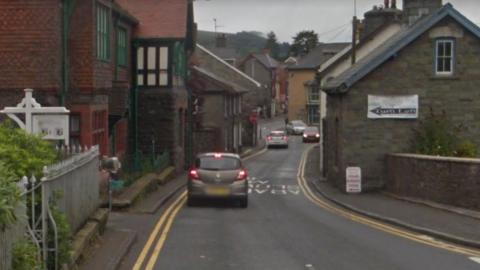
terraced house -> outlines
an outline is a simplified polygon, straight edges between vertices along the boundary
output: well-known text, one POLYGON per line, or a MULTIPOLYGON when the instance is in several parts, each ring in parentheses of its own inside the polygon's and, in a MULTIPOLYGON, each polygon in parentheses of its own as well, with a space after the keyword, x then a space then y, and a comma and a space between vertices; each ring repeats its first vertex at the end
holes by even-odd
POLYGON ((0 15, 2 22, 9 22, 0 26, 0 35, 2 39, 0 46, 0 92, 0 107, 16 105, 21 99, 24 88, 34 88, 34 97, 44 106, 65 105, 71 112, 70 127, 71 143, 90 146, 98 144, 103 154, 112 153, 122 156, 127 152, 128 105, 128 95, 131 87, 130 62, 130 39, 132 31, 138 21, 113 1, 94 1, 22 0, 20 1, 1 1, 0 6, 0 15))
POLYGON ((1 1, 0 6, 0 15, 2 22, 9 22, 0 26, 1 41, 0 46, 0 95, 0 107, 16 105, 21 99, 24 88, 34 88, 34 97, 44 106, 65 105, 71 112, 70 125, 71 143, 82 145, 100 145, 102 154, 124 156, 129 152, 135 154, 168 151, 179 166, 183 167, 186 156, 185 138, 187 134, 185 120, 187 114, 188 96, 183 80, 186 74, 187 51, 192 48, 193 8, 187 1, 167 0, 117 0, 95 0, 87 1, 65 0, 21 0, 17 1, 1 1))

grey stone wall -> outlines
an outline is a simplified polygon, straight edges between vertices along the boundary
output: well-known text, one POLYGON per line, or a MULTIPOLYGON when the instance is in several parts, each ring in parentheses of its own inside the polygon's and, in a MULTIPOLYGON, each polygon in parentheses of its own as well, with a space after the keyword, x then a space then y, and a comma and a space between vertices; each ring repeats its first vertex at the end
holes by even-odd
POLYGON ((449 19, 439 23, 438 27, 447 27, 457 34, 456 45, 456 64, 454 76, 446 78, 435 77, 433 67, 435 37, 431 35, 434 31, 429 31, 398 53, 395 58, 391 59, 372 72, 356 84, 345 95, 334 95, 328 97, 327 138, 326 142, 328 163, 327 169, 328 177, 339 185, 344 185, 345 179, 345 168, 349 166, 361 166, 363 178, 366 189, 383 187, 385 178, 385 155, 389 153, 408 152, 412 150, 413 130, 418 127, 419 122, 427 117, 431 108, 438 113, 445 111, 449 120, 455 124, 464 126, 459 135, 463 138, 470 140, 480 146, 480 40, 449 19), (419 120, 377 120, 367 119, 367 103, 368 95, 419 95, 419 120), (336 147, 338 147, 338 165, 334 164, 336 147), (335 118, 339 119, 338 131, 335 136, 335 118))
POLYGON ((480 209, 480 175, 480 159, 447 158, 417 155, 397 154, 397 155, 387 155, 387 175, 386 188, 388 191, 401 196, 412 197, 465 208, 480 209))

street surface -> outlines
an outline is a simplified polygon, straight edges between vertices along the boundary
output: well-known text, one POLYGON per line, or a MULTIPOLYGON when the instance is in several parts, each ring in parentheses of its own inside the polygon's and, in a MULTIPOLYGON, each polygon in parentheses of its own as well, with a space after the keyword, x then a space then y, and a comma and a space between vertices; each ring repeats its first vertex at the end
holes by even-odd
POLYGON ((185 207, 185 196, 180 195, 168 206, 157 213, 154 221, 146 222, 145 235, 139 238, 139 243, 134 247, 123 264, 122 269, 147 269, 178 270, 188 269, 223 270, 229 269, 270 270, 309 270, 376 269, 381 270, 392 269, 447 270, 480 269, 480 260, 466 249, 453 247, 424 236, 423 238, 401 230, 365 220, 343 211, 332 210, 328 204, 315 198, 315 194, 302 182, 303 162, 306 150, 313 145, 302 144, 301 138, 291 136, 290 149, 272 149, 244 161, 250 176, 250 206, 245 210, 234 204, 223 202, 208 202, 197 207, 185 207))

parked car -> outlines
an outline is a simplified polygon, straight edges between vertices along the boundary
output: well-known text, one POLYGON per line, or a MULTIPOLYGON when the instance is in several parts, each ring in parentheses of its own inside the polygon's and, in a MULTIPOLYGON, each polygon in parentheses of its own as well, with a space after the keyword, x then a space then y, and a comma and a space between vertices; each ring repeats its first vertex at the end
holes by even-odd
POLYGON ((288 137, 284 131, 280 131, 279 130, 275 131, 271 131, 269 134, 266 138, 266 144, 268 148, 270 148, 276 146, 280 146, 286 148, 288 148, 289 144, 288 141, 288 137))
POLYGON ((316 127, 308 126, 310 127, 306 127, 303 133, 303 142, 319 142, 320 140, 320 136, 319 129, 316 127))
POLYGON ((286 128, 287 134, 301 135, 307 126, 303 121, 299 120, 293 120, 286 125, 286 128))
POLYGON ((200 199, 219 198, 231 199, 238 200, 243 208, 248 207, 248 187, 247 172, 243 166, 239 155, 230 153, 205 153, 197 156, 195 160, 195 165, 189 172, 189 179, 187 187, 187 205, 192 206, 200 199))

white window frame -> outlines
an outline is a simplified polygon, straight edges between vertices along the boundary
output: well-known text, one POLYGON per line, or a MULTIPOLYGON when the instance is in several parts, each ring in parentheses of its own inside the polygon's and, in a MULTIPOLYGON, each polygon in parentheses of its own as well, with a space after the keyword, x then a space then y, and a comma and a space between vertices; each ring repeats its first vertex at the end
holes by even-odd
POLYGON ((435 74, 441 76, 449 76, 454 74, 454 70, 455 48, 455 40, 451 39, 438 39, 435 43, 435 74), (445 44, 450 44, 450 55, 448 55, 444 50, 443 54, 439 56, 439 48, 440 44, 444 44, 444 49, 445 51, 445 44), (445 65, 449 60, 450 62, 450 69, 449 71, 445 71, 445 65), (439 61, 443 61, 443 64, 444 70, 439 70, 439 61))

